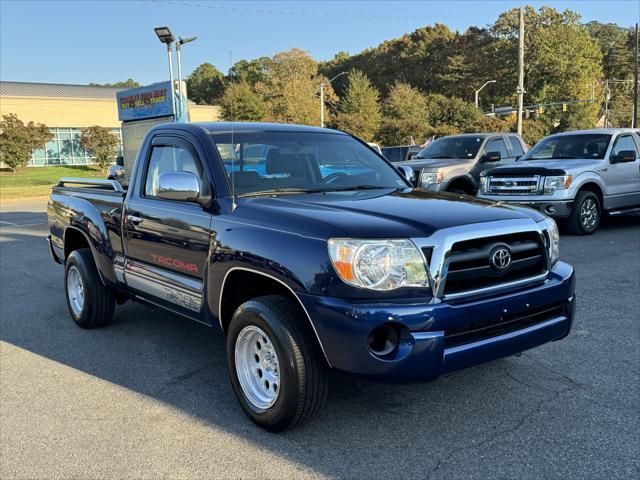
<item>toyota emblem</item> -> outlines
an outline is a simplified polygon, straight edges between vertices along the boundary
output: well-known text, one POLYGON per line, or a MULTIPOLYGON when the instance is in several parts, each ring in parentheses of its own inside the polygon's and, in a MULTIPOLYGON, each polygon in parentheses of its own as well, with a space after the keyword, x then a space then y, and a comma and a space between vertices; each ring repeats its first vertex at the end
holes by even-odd
POLYGON ((510 266, 511 262, 511 253, 508 248, 504 247, 499 247, 493 251, 490 258, 491 263, 496 270, 501 271, 506 270, 510 266))

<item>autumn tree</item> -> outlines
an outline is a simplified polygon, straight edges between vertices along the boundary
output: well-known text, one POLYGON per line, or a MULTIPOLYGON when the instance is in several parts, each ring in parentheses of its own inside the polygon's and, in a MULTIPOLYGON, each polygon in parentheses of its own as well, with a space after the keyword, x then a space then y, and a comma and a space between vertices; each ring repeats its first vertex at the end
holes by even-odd
POLYGON ((105 170, 113 161, 118 151, 119 142, 117 137, 111 133, 110 129, 96 125, 82 129, 80 141, 80 146, 94 157, 101 170, 105 170))
POLYGON ((0 161, 9 167, 13 173, 17 168, 26 166, 31 158, 34 151, 40 148, 44 148, 45 144, 53 138, 53 136, 46 125, 38 123, 30 122, 27 125, 14 114, 2 115, 0 123, 0 161))
POLYGON ((230 84, 225 91, 220 103, 222 110, 222 116, 225 120, 234 121, 263 121, 267 115, 268 106, 262 96, 255 91, 250 84, 245 81, 230 84))
POLYGON ((428 120, 428 107, 426 98, 421 92, 405 83, 396 82, 391 89, 387 98, 383 105, 384 117, 378 138, 385 145, 396 145, 407 144, 411 138, 420 142, 424 141, 429 127, 428 120))
POLYGON ((186 81, 188 97, 197 104, 214 105, 218 103, 224 92, 225 85, 224 82, 224 76, 216 67, 209 63, 203 63, 194 70, 188 77, 186 81))
POLYGON ((321 79, 318 75, 317 63, 310 57, 308 53, 298 49, 293 49, 288 51, 277 53, 268 64, 264 80, 256 84, 256 89, 268 102, 272 119, 279 122, 313 125, 319 125, 319 115, 318 92, 321 79))
POLYGON ((380 127, 382 116, 379 100, 380 96, 378 91, 371 83, 365 74, 357 69, 349 73, 348 78, 349 85, 345 95, 340 102, 340 106, 336 121, 338 128, 353 134, 366 141, 373 141, 380 127))

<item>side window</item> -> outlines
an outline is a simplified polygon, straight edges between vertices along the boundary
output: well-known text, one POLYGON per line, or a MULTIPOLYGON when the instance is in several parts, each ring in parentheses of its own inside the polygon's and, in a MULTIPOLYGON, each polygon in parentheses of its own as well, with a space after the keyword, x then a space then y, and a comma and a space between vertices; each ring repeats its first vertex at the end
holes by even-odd
POLYGON ((160 174, 173 171, 184 172, 189 172, 195 175, 199 180, 201 191, 204 195, 208 193, 202 189, 208 190, 208 186, 203 181, 203 174, 201 164, 193 155, 189 150, 180 147, 170 146, 153 146, 147 171, 144 189, 145 196, 152 197, 156 197, 157 184, 157 180, 160 174))
POLYGON ((499 138, 497 139, 490 140, 484 149, 484 154, 491 152, 499 152, 501 156, 501 159, 509 158, 510 157, 503 139, 499 138))
POLYGON ((617 155, 623 151, 627 151, 631 150, 636 152, 636 157, 638 157, 638 151, 635 143, 631 135, 622 135, 617 138, 614 144, 612 151, 612 155, 617 155))
POLYGON ((520 142, 518 138, 514 136, 508 136, 509 140, 515 155, 516 156, 520 156, 524 155, 524 151, 520 142))

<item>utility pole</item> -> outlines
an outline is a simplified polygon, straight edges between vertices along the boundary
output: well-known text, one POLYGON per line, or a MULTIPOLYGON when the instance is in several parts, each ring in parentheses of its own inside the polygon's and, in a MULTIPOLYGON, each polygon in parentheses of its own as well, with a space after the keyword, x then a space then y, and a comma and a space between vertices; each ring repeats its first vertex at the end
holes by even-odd
POLYGON ((638 23, 636 23, 635 28, 635 41, 634 64, 634 90, 633 111, 633 115, 631 124, 632 128, 638 128, 638 80, 639 82, 638 73, 638 63, 640 58, 639 55, 638 23))
POLYGON ((608 128, 608 106, 611 95, 610 96, 609 82, 608 78, 605 82, 604 94, 605 98, 605 105, 604 128, 608 128))
POLYGON ((320 85, 320 126, 324 128, 324 83, 323 81, 320 85))
POLYGON ((523 123, 523 106, 524 84, 524 11, 523 7, 520 7, 519 12, 519 38, 518 61, 518 65, 519 69, 518 74, 518 81, 517 94, 518 98, 517 121, 517 132, 521 137, 523 128, 522 121, 523 123))
POLYGON ((479 107, 479 93, 488 85, 494 83, 496 83, 496 80, 491 80, 486 82, 479 88, 480 89, 475 90, 475 106, 477 110, 479 107))

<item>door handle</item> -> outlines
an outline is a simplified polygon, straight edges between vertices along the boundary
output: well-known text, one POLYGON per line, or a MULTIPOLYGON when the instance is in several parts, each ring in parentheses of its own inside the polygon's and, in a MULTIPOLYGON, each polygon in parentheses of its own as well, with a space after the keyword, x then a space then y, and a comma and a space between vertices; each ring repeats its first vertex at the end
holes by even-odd
POLYGON ((143 218, 135 215, 127 215, 126 217, 127 221, 136 225, 140 223, 144 220, 143 218))

